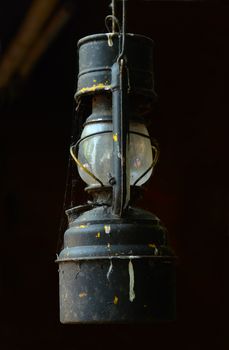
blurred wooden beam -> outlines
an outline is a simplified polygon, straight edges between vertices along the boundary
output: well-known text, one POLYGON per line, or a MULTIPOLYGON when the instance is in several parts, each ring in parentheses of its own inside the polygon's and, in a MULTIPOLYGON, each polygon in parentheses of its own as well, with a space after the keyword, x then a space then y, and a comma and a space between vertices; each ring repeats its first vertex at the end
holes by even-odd
POLYGON ((19 68, 18 73, 21 77, 25 79, 29 74, 39 59, 53 40, 63 27, 70 18, 73 12, 72 6, 62 6, 53 17, 49 23, 45 28, 40 34, 37 40, 31 48, 26 57, 26 58, 19 68))
POLYGON ((13 40, 0 63, 0 89, 7 85, 21 63, 25 58, 29 49, 32 45, 39 34, 45 23, 48 19, 54 10, 59 1, 60 0, 33 0, 32 4, 26 15, 25 19, 20 28, 16 36, 13 40))

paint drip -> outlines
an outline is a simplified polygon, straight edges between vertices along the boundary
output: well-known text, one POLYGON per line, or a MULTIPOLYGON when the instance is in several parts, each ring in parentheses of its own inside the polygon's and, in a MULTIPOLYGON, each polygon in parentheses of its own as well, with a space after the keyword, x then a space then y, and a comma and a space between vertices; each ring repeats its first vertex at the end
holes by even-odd
POLYGON ((129 260, 128 268, 129 274, 129 298, 130 302, 133 302, 134 298, 135 300, 134 284, 134 270, 133 265, 131 260, 129 260))
POLYGON ((113 40, 112 39, 113 33, 107 33, 108 42, 108 46, 111 47, 113 46, 113 40))
POLYGON ((112 273, 113 267, 112 260, 110 260, 110 264, 106 277, 107 275, 107 280, 109 281, 110 274, 112 273))

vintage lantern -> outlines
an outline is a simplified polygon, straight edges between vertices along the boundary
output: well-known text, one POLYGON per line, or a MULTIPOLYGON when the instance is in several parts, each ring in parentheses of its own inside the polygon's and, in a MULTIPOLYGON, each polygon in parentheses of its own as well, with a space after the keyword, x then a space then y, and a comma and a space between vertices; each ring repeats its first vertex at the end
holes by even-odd
POLYGON ((70 153, 78 168, 80 177, 87 185, 86 190, 93 199, 86 204, 66 210, 69 226, 64 236, 64 245, 58 257, 60 293, 60 319, 62 323, 95 323, 173 320, 175 315, 175 281, 174 256, 167 243, 166 229, 155 215, 133 206, 134 200, 139 194, 141 187, 151 176, 159 154, 157 144, 151 140, 145 122, 150 115, 155 97, 152 61, 153 57, 153 41, 144 36, 125 33, 125 1, 123 1, 122 32, 114 32, 118 24, 114 12, 112 16, 113 31, 109 33, 93 35, 81 39, 78 44, 79 54, 79 70, 77 91, 75 95, 77 106, 77 117, 84 121, 80 138, 71 145, 70 153), (85 104, 91 110, 90 115, 85 115, 85 104))

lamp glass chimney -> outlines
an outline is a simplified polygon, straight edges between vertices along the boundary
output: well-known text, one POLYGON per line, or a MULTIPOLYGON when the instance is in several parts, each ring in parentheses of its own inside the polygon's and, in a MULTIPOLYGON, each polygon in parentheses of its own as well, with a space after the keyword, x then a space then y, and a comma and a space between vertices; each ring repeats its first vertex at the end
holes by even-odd
MULTIPOLYGON (((87 119, 81 135, 81 142, 79 143, 78 158, 82 165, 87 169, 105 185, 109 185, 109 181, 113 176, 113 148, 112 117, 111 102, 107 97, 102 95, 93 99, 92 113, 87 119)), ((150 167, 153 161, 152 149, 148 131, 145 125, 138 121, 130 121, 129 128, 129 156, 130 178, 130 185, 133 185, 150 167)), ((78 169, 80 177, 90 186, 97 186, 98 182, 81 168, 78 164, 78 169)), ((146 182, 150 177, 152 173, 152 169, 150 169, 135 185, 140 186, 146 182)))

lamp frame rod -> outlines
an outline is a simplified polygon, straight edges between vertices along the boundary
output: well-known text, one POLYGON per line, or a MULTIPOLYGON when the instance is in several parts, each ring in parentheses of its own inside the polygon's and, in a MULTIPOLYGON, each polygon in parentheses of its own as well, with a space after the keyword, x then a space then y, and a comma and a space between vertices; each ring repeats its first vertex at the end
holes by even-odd
POLYGON ((116 216, 122 217, 128 207, 130 199, 130 184, 129 175, 130 173, 128 159, 129 128, 128 115, 128 102, 127 97, 128 81, 127 60, 125 56, 125 48, 126 22, 125 24, 126 15, 125 0, 123 0, 122 13, 122 32, 120 36, 120 52, 117 60, 112 67, 112 110, 113 132, 113 165, 114 173, 113 184, 112 213, 116 216))
POLYGON ((116 24, 115 20, 116 14, 116 0, 112 0, 111 6, 112 10, 112 33, 115 33, 116 29, 116 24))

